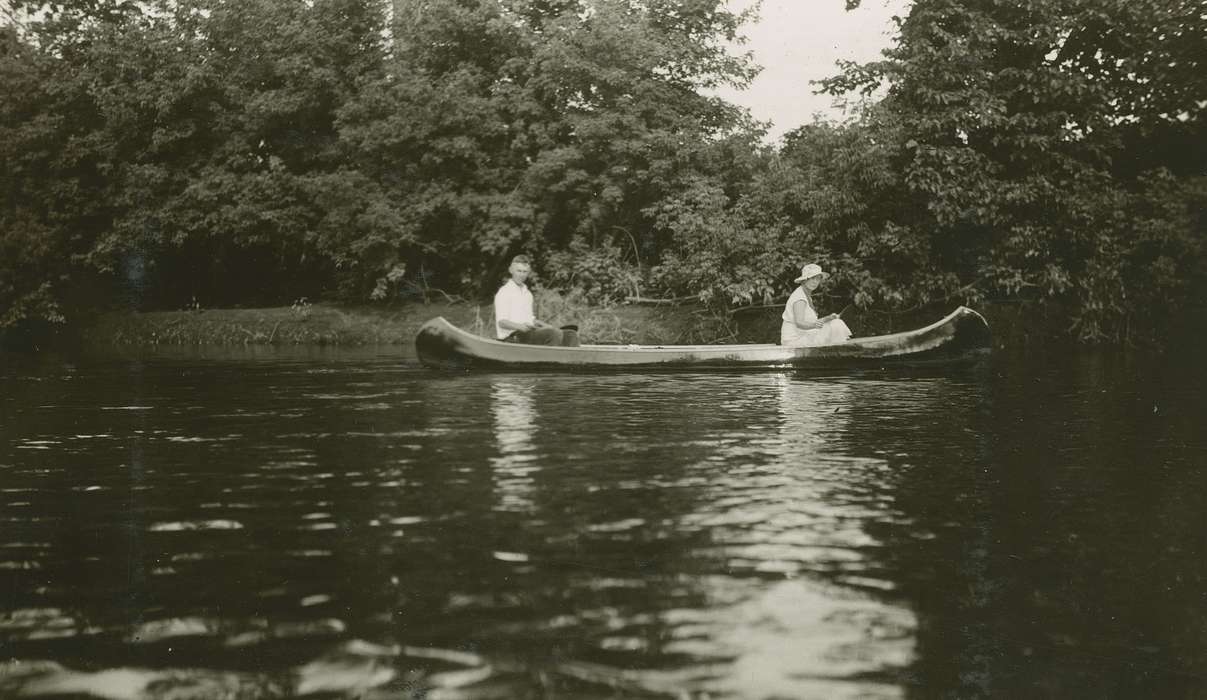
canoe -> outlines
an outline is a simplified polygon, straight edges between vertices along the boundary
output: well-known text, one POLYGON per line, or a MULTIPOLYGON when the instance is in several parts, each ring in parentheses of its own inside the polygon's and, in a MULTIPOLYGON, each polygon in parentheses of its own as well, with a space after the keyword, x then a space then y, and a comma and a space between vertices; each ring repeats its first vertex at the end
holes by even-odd
POLYGON ((795 348, 772 344, 693 345, 582 345, 578 347, 557 347, 509 343, 475 335, 453 325, 441 316, 430 320, 421 327, 415 339, 416 352, 423 366, 441 369, 578 369, 605 370, 679 369, 798 369, 895 364, 928 364, 966 361, 987 353, 992 343, 987 321, 974 310, 961 306, 940 321, 920 329, 880 336, 853 338, 841 344, 815 347, 795 348))

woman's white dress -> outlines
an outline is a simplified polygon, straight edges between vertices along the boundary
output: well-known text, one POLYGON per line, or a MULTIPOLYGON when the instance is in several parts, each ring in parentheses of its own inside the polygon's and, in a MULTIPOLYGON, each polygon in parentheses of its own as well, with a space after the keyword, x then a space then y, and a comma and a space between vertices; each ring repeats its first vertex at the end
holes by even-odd
POLYGON ((806 330, 797 327, 794 321, 793 306, 800 300, 806 304, 806 321, 815 321, 819 318, 802 287, 798 287, 788 299, 782 317, 781 335, 780 344, 785 346, 810 347, 843 343, 851 337, 851 330, 840 318, 829 321, 822 328, 806 330))

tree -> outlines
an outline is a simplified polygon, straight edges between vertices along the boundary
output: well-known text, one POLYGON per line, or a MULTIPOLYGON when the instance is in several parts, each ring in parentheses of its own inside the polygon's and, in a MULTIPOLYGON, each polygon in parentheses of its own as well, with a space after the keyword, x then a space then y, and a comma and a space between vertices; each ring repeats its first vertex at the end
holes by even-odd
POLYGON ((43 260, 59 273, 13 284, 35 291, 41 305, 13 305, 10 314, 25 316, 60 308, 68 278, 79 282, 99 272, 147 306, 177 305, 198 296, 208 304, 278 302, 340 282, 365 293, 385 271, 372 263, 398 228, 397 216, 377 183, 347 168, 336 127, 336 111, 383 66, 385 7, 369 0, 254 0, 236 3, 213 0, 146 3, 24 3, 39 14, 27 42, 12 38, 6 80, 15 86, 4 126, 15 132, 8 156, 29 166, 12 170, 4 204, 7 211, 24 210, 25 227, 38 226, 43 260))
POLYGON ((751 124, 742 112, 701 90, 750 78, 749 59, 730 55, 726 44, 743 20, 717 0, 682 2, 619 0, 440 0, 395 4, 398 22, 386 27, 388 4, 375 0, 160 0, 146 3, 94 0, 84 3, 23 2, 35 21, 29 38, 6 56, 17 95, 3 125, 14 133, 8 157, 28 166, 12 170, 4 211, 25 233, 8 235, 8 241, 45 240, 43 247, 21 244, 46 270, 13 280, 5 295, 26 300, 12 314, 56 314, 67 283, 100 274, 142 306, 279 302, 295 294, 324 292, 354 299, 383 296, 400 275, 470 293, 491 286, 509 255, 525 249, 558 264, 554 283, 590 287, 599 300, 629 293, 677 234, 658 227, 657 204, 693 188, 702 177, 732 195, 748 175, 751 124))
POLYGON ((1202 198, 1205 155, 1202 95, 1207 94, 1201 52, 1207 22, 1195 3, 1184 0, 1107 1, 919 0, 900 24, 900 38, 882 61, 850 67, 823 85, 833 93, 889 88, 881 106, 902 123, 901 140, 910 153, 901 173, 914 195, 924 201, 931 225, 913 230, 928 239, 940 265, 984 293, 1054 300, 1068 307, 1071 324, 1083 338, 1126 336, 1155 309, 1185 302, 1188 297, 1170 295, 1180 281, 1201 281, 1205 269, 1202 224, 1192 213, 1202 198), (1139 223, 1144 212, 1160 212, 1161 222, 1139 223), (1155 286, 1139 280, 1166 279, 1155 286))
POLYGON ((356 150, 355 158, 390 187, 415 238, 411 264, 431 269, 452 283, 489 288, 511 254, 525 249, 558 262, 556 281, 567 286, 589 277, 600 298, 621 295, 634 278, 634 269, 655 263, 670 235, 657 227, 649 207, 689 184, 700 170, 725 178, 717 143, 747 126, 741 111, 701 92, 701 87, 747 80, 752 73, 746 58, 729 56, 722 40, 733 35, 743 18, 714 1, 684 3, 599 0, 576 2, 506 1, 435 2, 409 7, 406 26, 396 26, 397 54, 383 79, 343 113, 342 132, 356 150))
POLYGON ((109 206, 100 194, 103 184, 96 141, 89 135, 90 105, 79 98, 82 82, 78 76, 60 75, 56 61, 37 50, 9 26, 0 28, 0 82, 5 96, 0 102, 0 307, 0 328, 28 321, 61 322, 72 282, 73 260, 88 253, 97 235, 111 220, 109 206))

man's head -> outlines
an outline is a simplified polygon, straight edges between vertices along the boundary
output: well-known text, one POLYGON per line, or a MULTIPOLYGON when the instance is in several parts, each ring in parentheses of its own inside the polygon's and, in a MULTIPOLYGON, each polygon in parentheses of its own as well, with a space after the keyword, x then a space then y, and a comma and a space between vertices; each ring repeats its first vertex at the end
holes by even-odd
POLYGON ((525 255, 517 255, 512 260, 509 267, 509 271, 512 280, 519 284, 524 284, 531 273, 531 263, 529 257, 525 255))

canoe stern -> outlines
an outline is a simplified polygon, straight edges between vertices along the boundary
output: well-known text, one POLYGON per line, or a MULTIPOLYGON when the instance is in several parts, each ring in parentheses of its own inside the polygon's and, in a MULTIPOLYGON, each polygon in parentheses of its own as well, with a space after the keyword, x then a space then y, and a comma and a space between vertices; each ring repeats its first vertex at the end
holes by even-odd
POLYGON ((473 350, 451 324, 441 316, 426 322, 420 329, 415 340, 415 346, 418 358, 424 366, 440 369, 467 369, 473 365, 473 350))

